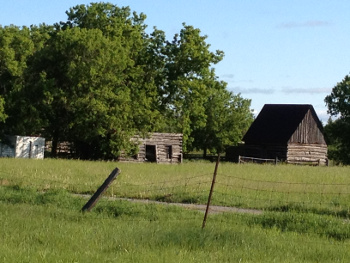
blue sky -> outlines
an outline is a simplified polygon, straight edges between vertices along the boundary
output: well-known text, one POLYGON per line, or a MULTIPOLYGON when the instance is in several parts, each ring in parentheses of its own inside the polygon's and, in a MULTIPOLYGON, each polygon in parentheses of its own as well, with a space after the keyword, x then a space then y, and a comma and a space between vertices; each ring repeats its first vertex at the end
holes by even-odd
MULTIPOLYGON (((350 0, 284 0, 217 0, 213 1, 199 0, 178 0, 174 1, 162 0, 121 0, 110 2, 119 6, 127 6, 138 13, 144 12, 147 16, 146 23, 151 31, 154 26, 166 32, 169 40, 182 29, 182 22, 200 29, 203 35, 208 35, 207 41, 211 46, 211 50, 221 50, 225 52, 225 59, 215 66, 217 76, 228 83, 228 89, 244 97, 252 100, 252 108, 257 114, 265 103, 283 103, 312 104, 321 120, 325 123, 328 119, 324 98, 331 93, 332 88, 350 72, 350 0)), ((62 0, 58 1, 30 0, 17 0, 9 1, 1 0, 0 22, 3 26, 13 24, 18 26, 45 23, 50 24, 66 20, 65 11, 78 4, 88 4, 92 1, 62 0)))

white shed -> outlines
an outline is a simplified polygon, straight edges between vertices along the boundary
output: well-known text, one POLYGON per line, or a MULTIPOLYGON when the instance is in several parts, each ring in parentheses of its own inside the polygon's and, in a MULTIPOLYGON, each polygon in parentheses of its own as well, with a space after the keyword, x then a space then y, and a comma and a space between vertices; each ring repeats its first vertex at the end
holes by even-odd
POLYGON ((39 159, 44 159, 45 142, 45 138, 39 137, 17 136, 6 136, 0 143, 0 157, 28 158, 39 159))

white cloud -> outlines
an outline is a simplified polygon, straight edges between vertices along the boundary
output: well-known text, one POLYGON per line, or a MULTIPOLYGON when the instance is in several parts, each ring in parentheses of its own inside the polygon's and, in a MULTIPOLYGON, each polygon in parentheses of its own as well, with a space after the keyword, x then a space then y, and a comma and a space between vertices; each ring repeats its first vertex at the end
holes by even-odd
POLYGON ((234 74, 225 74, 220 77, 228 79, 233 79, 234 78, 234 74))
POLYGON ((283 23, 278 26, 280 28, 288 28, 286 29, 292 28, 309 27, 307 28, 320 27, 330 26, 331 24, 331 23, 327 21, 317 20, 309 20, 311 21, 299 22, 291 22, 283 23))
POLYGON ((281 91, 284 93, 289 94, 327 94, 331 92, 331 89, 327 88, 315 88, 311 89, 297 88, 285 88, 281 91))
POLYGON ((275 89, 269 88, 270 89, 254 88, 247 88, 235 87, 231 89, 236 93, 249 94, 271 94, 275 93, 275 89))

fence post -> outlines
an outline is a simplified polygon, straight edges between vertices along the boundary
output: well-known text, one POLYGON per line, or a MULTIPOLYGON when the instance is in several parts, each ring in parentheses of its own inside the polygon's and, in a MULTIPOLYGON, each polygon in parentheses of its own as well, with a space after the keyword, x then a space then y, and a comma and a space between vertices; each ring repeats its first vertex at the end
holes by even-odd
POLYGON ((209 195, 206 210, 205 215, 203 220, 202 229, 205 227, 207 217, 209 210, 211 200, 214 187, 217 173, 218 166, 220 161, 220 153, 218 153, 218 156, 214 171, 213 178, 209 195))
POLYGON ((82 209, 83 212, 88 211, 90 211, 96 204, 101 197, 102 195, 113 181, 117 176, 120 172, 121 171, 117 168, 115 168, 108 177, 105 181, 98 189, 90 199, 84 206, 82 209))

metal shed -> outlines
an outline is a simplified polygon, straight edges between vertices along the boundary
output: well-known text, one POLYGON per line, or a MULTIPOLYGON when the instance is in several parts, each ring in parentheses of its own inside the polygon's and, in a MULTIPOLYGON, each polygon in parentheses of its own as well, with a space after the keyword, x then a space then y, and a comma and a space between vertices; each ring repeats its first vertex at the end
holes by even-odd
POLYGON ((39 137, 17 136, 6 136, 0 143, 0 157, 26 158, 40 159, 44 159, 45 142, 45 138, 39 137))
POLYGON ((328 162, 327 155, 327 145, 323 133, 323 127, 312 105, 302 104, 266 104, 261 111, 243 138, 244 144, 237 150, 228 150, 228 159, 234 159, 233 152, 246 156, 260 158, 273 159, 277 158, 288 163, 303 164, 316 164, 323 165, 328 162))

